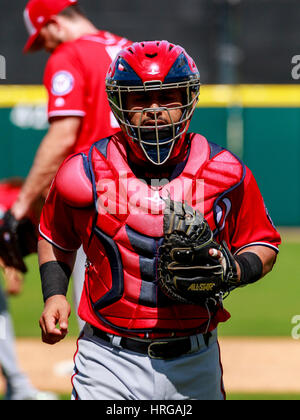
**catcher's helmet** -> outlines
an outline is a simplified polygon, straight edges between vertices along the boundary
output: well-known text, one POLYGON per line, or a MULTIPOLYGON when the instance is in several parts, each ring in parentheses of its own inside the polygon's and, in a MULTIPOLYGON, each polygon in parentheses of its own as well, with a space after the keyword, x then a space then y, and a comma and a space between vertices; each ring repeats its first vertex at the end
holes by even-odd
POLYGON ((119 53, 111 65, 106 78, 106 90, 111 108, 118 121, 133 152, 138 159, 145 162, 149 161, 156 165, 161 165, 168 161, 173 163, 186 149, 185 139, 189 124, 197 103, 200 89, 200 74, 193 60, 182 47, 172 44, 167 41, 148 41, 133 44, 119 53), (134 125, 130 122, 129 113, 136 112, 143 113, 148 112, 149 108, 136 111, 126 109, 126 95, 138 92, 144 93, 155 90, 166 90, 168 89, 180 89, 184 93, 182 105, 171 109, 180 109, 182 113, 180 121, 174 122, 171 117, 167 106, 160 106, 151 110, 155 115, 154 119, 155 124, 145 130, 141 124, 142 117, 138 125, 134 125), (171 124, 157 125, 157 115, 163 111, 167 111, 171 120, 171 124))

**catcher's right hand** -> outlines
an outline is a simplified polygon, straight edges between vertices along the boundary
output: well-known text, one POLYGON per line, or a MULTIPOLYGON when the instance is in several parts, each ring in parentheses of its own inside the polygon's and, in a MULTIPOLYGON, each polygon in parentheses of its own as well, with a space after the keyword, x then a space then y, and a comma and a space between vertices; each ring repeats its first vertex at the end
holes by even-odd
POLYGON ((22 219, 21 221, 17 221, 10 211, 7 211, 0 223, 0 257, 5 268, 6 267, 11 267, 23 273, 27 273, 27 268, 24 262, 23 257, 37 251, 37 237, 35 227, 29 219, 22 219))
POLYGON ((160 257, 158 267, 158 283, 164 293, 175 301, 187 304, 202 304, 211 298, 218 300, 222 292, 225 292, 237 286, 238 280, 236 263, 225 242, 218 244, 213 238, 213 234, 208 223, 201 213, 185 203, 176 202, 168 199, 164 217, 164 242, 160 249, 160 257))

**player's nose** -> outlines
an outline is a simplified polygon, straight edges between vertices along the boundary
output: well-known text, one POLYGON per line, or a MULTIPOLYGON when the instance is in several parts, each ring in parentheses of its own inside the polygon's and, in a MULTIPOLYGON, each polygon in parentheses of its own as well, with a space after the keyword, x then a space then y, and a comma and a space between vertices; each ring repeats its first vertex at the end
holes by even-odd
POLYGON ((152 101, 151 104, 150 108, 159 108, 160 106, 159 102, 157 101, 152 101))
POLYGON ((148 115, 155 119, 156 118, 162 115, 162 111, 158 102, 152 102, 147 111, 148 115))

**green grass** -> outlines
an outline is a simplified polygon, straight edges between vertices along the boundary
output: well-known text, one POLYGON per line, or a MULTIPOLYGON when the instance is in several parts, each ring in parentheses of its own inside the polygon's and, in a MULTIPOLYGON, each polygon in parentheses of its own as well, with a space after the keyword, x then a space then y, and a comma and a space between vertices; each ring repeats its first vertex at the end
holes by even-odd
MULTIPOLYGON (((252 393, 248 394, 227 394, 227 401, 259 401, 257 400, 264 401, 291 401, 291 400, 295 401, 300 400, 300 394, 263 394, 252 393)), ((70 395, 68 394, 62 394, 64 395, 59 395, 59 400, 62 401, 70 401, 71 399, 70 395)), ((0 401, 4 397, 0 395, 0 401)))
MULTIPOLYGON (((300 256, 300 243, 286 243, 281 246, 277 262, 272 272, 255 284, 233 291, 229 297, 224 301, 224 306, 231 314, 231 319, 219 327, 220 336, 285 336, 290 337, 292 328, 291 320, 294 315, 300 314, 299 298, 300 294, 300 267, 298 263, 300 256)), ((26 260, 30 271, 26 276, 23 292, 20 296, 9 298, 9 304, 14 321, 16 334, 19 337, 36 337, 40 336, 38 321, 43 308, 43 304, 36 256, 31 256, 26 260)), ((73 309, 70 321, 69 335, 74 336, 78 335, 78 329, 75 314, 73 309)), ((68 297, 72 303, 72 281, 68 297)))
POLYGON ((298 263, 300 256, 300 243, 286 243, 281 246, 277 261, 272 272, 255 284, 233 291, 229 297, 224 301, 224 306, 231 314, 231 319, 224 324, 221 324, 219 330, 220 335, 229 336, 291 336, 291 331, 293 327, 291 320, 294 315, 300 314, 299 295, 300 297, 300 267, 298 263))
MULTIPOLYGON (((59 399, 59 401, 69 401, 71 400, 71 396, 68 394, 63 394, 61 395, 57 394, 59 399)), ((4 396, 2 395, 0 395, 0 401, 3 400, 4 396)))
POLYGON ((228 394, 226 399, 230 401, 235 400, 274 400, 272 401, 279 400, 300 400, 300 394, 276 394, 278 393, 272 394, 265 394, 252 393, 248 394, 228 394))

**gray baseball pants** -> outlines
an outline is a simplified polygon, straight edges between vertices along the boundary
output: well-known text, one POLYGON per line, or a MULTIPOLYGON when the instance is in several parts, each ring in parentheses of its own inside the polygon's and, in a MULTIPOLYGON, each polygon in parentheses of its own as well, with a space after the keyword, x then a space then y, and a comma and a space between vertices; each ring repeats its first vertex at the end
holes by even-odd
POLYGON ((16 353, 14 329, 11 317, 8 311, 7 300, 4 292, 0 284, 0 367, 6 380, 6 399, 18 400, 33 397, 37 391, 32 385, 28 377, 21 371, 16 353))
MULTIPOLYGON (((72 379, 73 388, 72 400, 213 400, 225 400, 225 395, 223 384, 221 362, 216 330, 213 331, 208 346, 204 343, 203 335, 199 335, 197 340, 193 339, 192 352, 171 360, 153 359, 146 355, 119 348, 95 336, 90 325, 86 324, 78 340, 77 349, 74 359, 75 364, 72 379)), ((114 337, 113 341, 118 342, 118 337, 114 337)))

